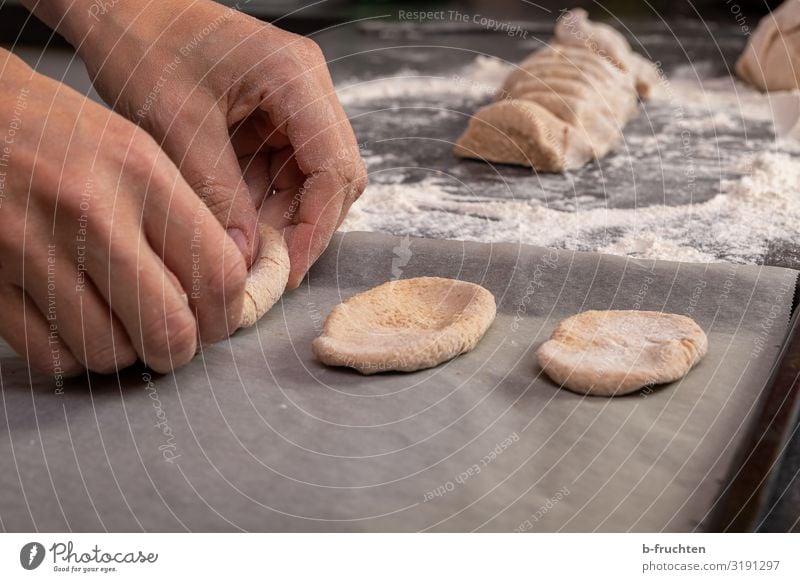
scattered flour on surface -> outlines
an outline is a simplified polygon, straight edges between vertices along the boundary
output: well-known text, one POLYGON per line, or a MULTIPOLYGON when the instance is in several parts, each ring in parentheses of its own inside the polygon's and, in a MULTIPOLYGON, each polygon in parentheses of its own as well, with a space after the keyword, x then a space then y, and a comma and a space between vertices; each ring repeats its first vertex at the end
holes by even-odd
POLYGON ((703 262, 719 260, 740 263, 758 262, 768 249, 770 239, 800 240, 800 161, 782 153, 762 152, 752 158, 749 173, 737 180, 723 181, 720 194, 706 202, 677 206, 652 206, 628 209, 594 208, 582 210, 579 203, 573 212, 550 208, 538 201, 498 200, 452 193, 442 177, 430 178, 411 184, 391 183, 371 184, 340 227, 344 231, 364 230, 386 232, 397 235, 426 236, 488 242, 517 242, 541 246, 603 252, 640 258, 703 262))
MULTIPOLYGON (((569 204, 544 204, 527 196, 503 200, 464 192, 465 185, 442 174, 411 183, 399 169, 396 175, 384 168, 355 205, 341 227, 344 231, 363 230, 405 235, 491 242, 514 242, 643 258, 699 262, 722 261, 759 264, 775 240, 800 241, 800 158, 790 155, 800 150, 777 140, 765 142, 754 142, 753 152, 743 147, 726 160, 741 178, 717 181, 718 194, 704 202, 674 206, 655 205, 626 208, 598 207, 579 196, 569 197, 569 204)), ((653 158, 663 169, 667 159, 660 158, 667 132, 680 134, 682 126, 701 133, 773 120, 773 110, 769 98, 731 78, 705 79, 701 70, 687 70, 674 73, 666 82, 671 102, 654 103, 655 111, 670 120, 661 133, 627 136, 627 143, 640 157, 635 161, 627 155, 619 156, 618 164, 637 163, 653 158), (681 115, 670 115, 676 105, 681 108, 681 115)), ((412 71, 373 81, 356 82, 337 88, 344 103, 365 105, 376 99, 419 98, 421 94, 444 99, 486 99, 492 95, 511 66, 494 58, 480 57, 451 76, 430 77, 412 71)), ((703 137, 695 153, 713 158, 719 155, 719 145, 703 137), (707 141, 709 152, 702 149, 707 141)), ((513 189, 520 193, 529 183, 517 182, 513 189)), ((531 180, 529 188, 537 188, 537 180, 531 180)))
POLYGON ((479 55, 474 61, 461 69, 450 74, 438 75, 427 74, 408 68, 402 70, 394 75, 367 80, 355 79, 336 85, 337 94, 343 105, 363 104, 378 100, 414 99, 423 96, 432 97, 446 97, 464 100, 481 100, 491 97, 510 70, 512 65, 495 58, 479 55))

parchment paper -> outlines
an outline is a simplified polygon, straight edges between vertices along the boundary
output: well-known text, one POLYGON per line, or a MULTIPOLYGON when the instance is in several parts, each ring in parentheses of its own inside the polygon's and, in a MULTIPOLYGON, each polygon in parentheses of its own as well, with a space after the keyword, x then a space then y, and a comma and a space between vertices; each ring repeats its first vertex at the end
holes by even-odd
POLYGON ((69 382, 63 394, 55 394, 52 378, 32 375, 4 344, 0 353, 3 413, 0 417, 0 518, 3 530, 253 531, 682 531, 702 529, 786 332, 796 277, 795 271, 765 267, 648 262, 523 246, 436 241, 351 232, 337 237, 301 288, 289 294, 256 326, 210 348, 174 375, 158 377, 141 368, 69 382), (492 290, 498 301, 498 318, 475 350, 437 368, 410 374, 391 373, 365 377, 347 369, 328 369, 315 361, 309 348, 330 309, 341 300, 389 279, 431 275, 474 281, 492 290), (614 399, 583 397, 557 388, 539 372, 532 354, 561 318, 586 309, 657 309, 692 316, 709 334, 709 355, 681 382, 614 399))

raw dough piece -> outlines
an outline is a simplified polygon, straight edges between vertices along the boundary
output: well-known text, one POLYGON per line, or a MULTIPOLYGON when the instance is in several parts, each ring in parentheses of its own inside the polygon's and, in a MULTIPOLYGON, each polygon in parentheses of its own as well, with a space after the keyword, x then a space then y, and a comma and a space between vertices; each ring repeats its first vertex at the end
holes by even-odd
POLYGON ((790 90, 800 88, 800 0, 788 0, 762 19, 749 39, 746 47, 736 64, 735 71, 741 79, 763 91, 790 90))
POLYGON ((649 100, 658 94, 659 88, 662 83, 660 72, 653 62, 635 52, 631 52, 631 71, 634 76, 636 90, 639 98, 645 101, 649 100))
POLYGON ((312 349, 319 360, 328 365, 352 367, 365 375, 394 370, 408 372, 432 367, 473 349, 495 318, 496 308, 494 297, 487 289, 475 284, 456 280, 433 277, 421 277, 388 282, 355 296, 336 306, 325 321, 322 335, 313 341, 312 349))
POLYGON ((770 94, 769 99, 770 109, 772 113, 773 131, 776 137, 800 141, 800 92, 796 91, 780 91, 770 94))
POLYGON ((583 9, 577 8, 568 11, 557 21, 554 32, 556 40, 566 45, 587 49, 607 59, 621 70, 628 70, 628 61, 631 49, 625 38, 611 26, 605 24, 591 22, 588 18, 588 13, 583 9))
POLYGON ((564 122, 538 103, 526 100, 509 99, 487 106, 478 111, 470 121, 469 128, 456 144, 455 154, 465 157, 473 157, 499 163, 509 163, 534 167, 542 171, 556 172, 566 168, 579 167, 592 157, 593 148, 587 136, 577 128, 564 122))
POLYGON ((290 265, 288 249, 281 233, 262 223, 259 227, 261 244, 259 256, 252 266, 247 278, 240 327, 249 327, 253 325, 279 300, 287 284, 290 270, 290 265))
POLYGON ((526 73, 530 67, 541 61, 555 61, 594 75, 598 80, 608 76, 614 79, 618 83, 630 83, 630 78, 621 70, 606 59, 593 52, 587 50, 583 47, 578 47, 562 44, 555 40, 548 45, 524 59, 508 76, 504 84, 505 89, 530 76, 526 73))
POLYGON ((671 382, 683 377, 707 352, 707 336, 690 317, 649 311, 587 311, 563 320, 554 330, 549 340, 540 346, 537 352, 538 363, 552 380, 562 386, 578 393, 606 396, 626 394, 650 385, 671 382))
POLYGON ((610 26, 589 22, 585 10, 575 9, 565 13, 558 21, 552 43, 528 57, 506 79, 494 102, 478 111, 470 120, 468 128, 456 142, 454 152, 458 156, 532 167, 541 171, 556 172, 579 167, 591 160, 603 156, 622 139, 622 127, 638 112, 637 97, 648 98, 659 80, 654 64, 632 52, 625 38, 610 26))
POLYGON ((588 18, 588 13, 582 9, 572 9, 564 14, 556 24, 555 33, 555 39, 564 45, 585 48, 608 60, 620 70, 630 74, 640 97, 647 99, 654 86, 659 80, 657 70, 652 62, 633 52, 625 37, 612 27, 606 24, 591 22, 588 18))

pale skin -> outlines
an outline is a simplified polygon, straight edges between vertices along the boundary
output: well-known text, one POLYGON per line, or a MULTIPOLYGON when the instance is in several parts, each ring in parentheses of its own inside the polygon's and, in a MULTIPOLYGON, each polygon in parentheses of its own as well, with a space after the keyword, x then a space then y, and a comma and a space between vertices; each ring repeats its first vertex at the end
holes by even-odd
POLYGON ((140 360, 161 373, 189 362, 199 346, 228 337, 239 325, 246 272, 259 248, 257 223, 265 222, 283 231, 292 261, 289 288, 297 287, 366 185, 366 174, 352 130, 338 101, 321 51, 313 42, 206 0, 92 0, 25 0, 29 9, 77 48, 98 91, 114 112, 36 72, 10 53, 0 50, 0 141, 13 129, 10 143, 0 143, 0 334, 31 366, 53 374, 74 375, 89 370, 108 373, 140 360))

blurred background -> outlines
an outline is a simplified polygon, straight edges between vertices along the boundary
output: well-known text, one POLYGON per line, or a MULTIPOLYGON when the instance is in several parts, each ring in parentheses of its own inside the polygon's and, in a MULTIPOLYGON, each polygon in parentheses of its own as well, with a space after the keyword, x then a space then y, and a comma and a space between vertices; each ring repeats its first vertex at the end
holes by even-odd
MULTIPOLYGON (((602 19, 610 13, 627 20, 649 20, 653 19, 678 20, 730 20, 733 13, 756 18, 780 4, 780 0, 652 0, 648 1, 614 0, 599 1, 587 0, 575 0, 568 2, 553 0, 521 0, 423 1, 327 0, 323 2, 312 0, 223 0, 223 4, 237 6, 242 11, 268 21, 274 21, 283 28, 299 33, 307 34, 339 23, 384 15, 388 19, 397 19, 399 10, 456 10, 509 20, 535 22, 551 11, 583 6, 594 19, 602 19)), ((17 0, 0 0, 0 44, 21 44, 64 43, 60 38, 53 38, 51 31, 29 15, 17 0)))

